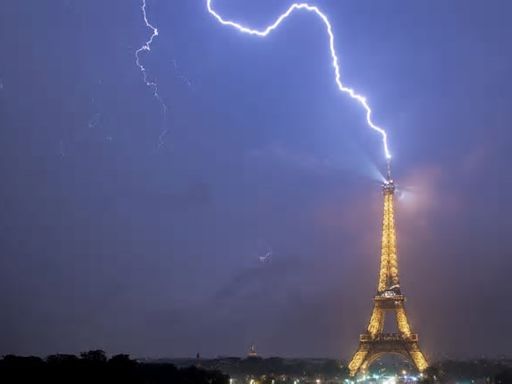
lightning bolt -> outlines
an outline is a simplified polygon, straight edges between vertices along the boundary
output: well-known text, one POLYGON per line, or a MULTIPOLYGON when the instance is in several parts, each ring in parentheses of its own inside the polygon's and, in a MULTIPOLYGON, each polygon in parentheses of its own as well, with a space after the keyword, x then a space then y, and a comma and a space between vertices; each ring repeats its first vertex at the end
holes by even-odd
MULTIPOLYGON (((159 103, 161 107, 163 116, 163 120, 165 124, 168 107, 164 102, 158 91, 158 86, 156 82, 149 79, 147 71, 143 64, 141 63, 140 58, 141 53, 151 51, 151 46, 154 40, 159 34, 158 29, 149 22, 146 9, 147 7, 146 0, 141 0, 141 9, 143 17, 144 22, 147 28, 151 29, 151 35, 147 41, 138 49, 135 52, 136 64, 141 72, 143 76, 143 80, 146 85, 151 89, 155 98, 159 103)), ((158 147, 161 147, 163 144, 163 138, 167 133, 167 129, 164 128, 159 136, 158 141, 158 147)))
POLYGON ((295 10, 304 10, 312 13, 319 17, 325 26, 329 41, 329 46, 335 77, 335 81, 338 88, 341 92, 348 94, 351 98, 355 100, 363 107, 366 112, 366 120, 369 127, 378 132, 381 136, 385 155, 388 162, 391 158, 387 140, 387 134, 385 130, 373 122, 372 117, 372 111, 365 97, 359 94, 353 89, 344 85, 341 79, 341 73, 339 61, 335 48, 334 40, 335 40, 331 24, 328 18, 318 7, 305 3, 294 3, 271 24, 263 29, 253 29, 240 24, 234 21, 225 19, 212 8, 212 0, 206 0, 207 10, 220 24, 234 28, 243 33, 256 36, 261 38, 265 37, 278 28, 280 24, 292 14, 295 10))

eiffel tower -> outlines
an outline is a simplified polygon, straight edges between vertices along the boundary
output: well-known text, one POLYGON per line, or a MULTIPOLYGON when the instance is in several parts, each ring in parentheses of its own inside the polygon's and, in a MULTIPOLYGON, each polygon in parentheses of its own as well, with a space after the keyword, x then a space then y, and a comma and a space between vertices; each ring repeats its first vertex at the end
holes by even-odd
POLYGON ((377 293, 374 298, 374 306, 366 332, 360 335, 359 346, 348 366, 350 375, 354 376, 359 372, 366 372, 371 363, 385 354, 398 354, 410 360, 421 373, 429 366, 418 344, 418 335, 411 330, 404 306, 405 298, 401 291, 398 269, 395 226, 394 221, 394 203, 395 185, 391 177, 390 164, 388 160, 387 169, 387 178, 382 187, 384 198, 384 207, 382 237, 380 268, 377 293), (395 313, 398 333, 384 333, 384 320, 388 312, 395 313))

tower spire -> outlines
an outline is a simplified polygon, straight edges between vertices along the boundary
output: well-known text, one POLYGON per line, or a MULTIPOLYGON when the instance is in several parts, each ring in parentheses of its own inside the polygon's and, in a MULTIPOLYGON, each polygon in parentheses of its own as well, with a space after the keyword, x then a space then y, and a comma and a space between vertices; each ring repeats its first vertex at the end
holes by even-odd
POLYGON ((392 181, 391 174, 391 159, 389 158, 387 158, 386 161, 387 175, 386 179, 389 183, 390 182, 392 181))
POLYGON ((381 251, 381 260, 379 276, 378 292, 382 293, 388 290, 393 290, 399 295, 400 291, 398 273, 398 268, 395 223, 394 220, 394 199, 395 185, 391 177, 391 172, 390 161, 388 158, 387 163, 387 180, 383 183, 384 204, 382 230, 381 251))

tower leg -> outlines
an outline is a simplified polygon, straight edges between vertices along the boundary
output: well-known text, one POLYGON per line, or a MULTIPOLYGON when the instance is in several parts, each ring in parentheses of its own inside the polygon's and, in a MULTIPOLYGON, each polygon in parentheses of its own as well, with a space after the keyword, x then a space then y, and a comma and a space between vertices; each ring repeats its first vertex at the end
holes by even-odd
POLYGON ((360 345, 359 348, 354 355, 348 366, 350 376, 352 377, 356 375, 360 370, 364 362, 366 361, 369 350, 366 346, 360 345))
POLYGON ((413 343, 408 346, 408 352, 414 364, 419 372, 423 372, 427 367, 428 369, 428 363, 420 349, 417 343, 413 343))
POLYGON ((408 319, 404 308, 402 304, 395 309, 397 326, 399 330, 405 337, 409 338, 411 335, 411 331, 408 319))
POLYGON ((378 334, 382 333, 384 326, 385 313, 383 309, 379 308, 376 304, 374 306, 368 327, 367 329, 369 334, 373 337, 374 337, 378 334))

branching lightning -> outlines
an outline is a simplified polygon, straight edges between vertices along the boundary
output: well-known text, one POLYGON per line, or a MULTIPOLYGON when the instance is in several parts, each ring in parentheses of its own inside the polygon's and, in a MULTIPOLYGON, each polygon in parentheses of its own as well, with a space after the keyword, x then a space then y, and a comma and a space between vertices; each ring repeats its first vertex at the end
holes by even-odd
MULTIPOLYGON (((164 122, 165 123, 168 107, 164 102, 158 91, 158 86, 156 82, 149 79, 146 69, 140 60, 140 54, 144 52, 150 52, 153 41, 159 34, 158 29, 149 22, 146 9, 147 7, 146 0, 142 0, 141 5, 141 9, 143 17, 144 22, 147 28, 151 29, 151 35, 147 41, 135 52, 136 64, 142 73, 144 82, 152 91, 154 96, 160 104, 162 111, 164 122)), ((159 137, 158 142, 159 148, 163 143, 163 138, 167 133, 167 129, 164 128, 159 137)))
POLYGON ((351 98, 357 101, 365 109, 367 124, 381 135, 385 155, 387 160, 391 159, 391 155, 388 147, 387 134, 385 130, 374 123, 372 119, 372 111, 365 97, 359 94, 353 89, 344 85, 341 79, 341 73, 338 56, 335 49, 334 36, 330 22, 327 16, 321 12, 319 8, 306 3, 294 3, 271 24, 263 29, 255 29, 247 27, 231 20, 224 19, 212 6, 212 0, 206 0, 207 10, 217 21, 223 25, 232 27, 243 33, 260 37, 265 37, 275 30, 278 26, 296 10, 304 10, 312 13, 319 17, 325 26, 329 41, 329 46, 335 77, 335 81, 339 90, 344 93, 348 94, 351 98))

